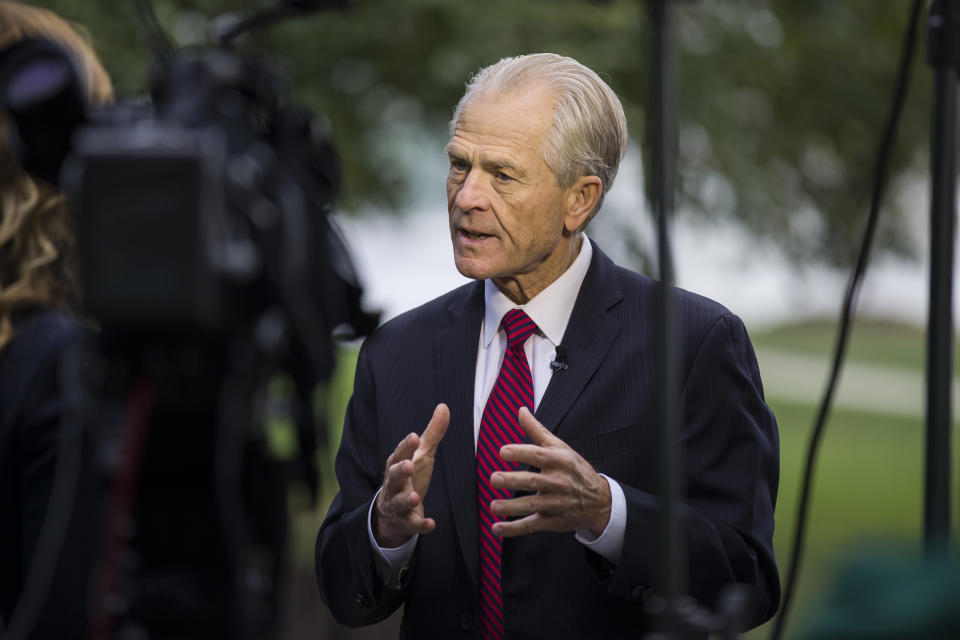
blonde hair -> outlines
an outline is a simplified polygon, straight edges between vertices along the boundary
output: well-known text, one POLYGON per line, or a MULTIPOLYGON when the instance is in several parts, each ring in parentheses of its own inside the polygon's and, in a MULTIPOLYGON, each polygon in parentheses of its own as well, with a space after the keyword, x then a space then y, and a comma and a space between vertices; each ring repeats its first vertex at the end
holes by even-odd
POLYGON ((581 229, 585 227, 599 210, 604 196, 612 186, 627 147, 628 133, 626 118, 620 101, 614 92, 595 72, 572 58, 550 53, 541 53, 506 58, 477 72, 468 82, 463 96, 456 107, 450 125, 451 136, 465 106, 472 97, 500 97, 542 83, 557 93, 553 124, 543 143, 542 155, 562 188, 570 187, 580 176, 599 176, 603 188, 600 199, 581 229))
MULTIPOLYGON (((75 263, 75 241, 70 210, 62 193, 54 186, 27 174, 8 150, 5 131, 8 123, 5 116, 0 112, 0 351, 13 339, 12 316, 16 311, 34 307, 52 307, 74 315, 79 312, 80 292, 75 263)), ((88 101, 100 103, 109 101, 113 96, 112 82, 94 52, 89 35, 82 27, 70 24, 48 10, 24 5, 8 0, 0 0, 0 50, 32 37, 48 38, 63 47, 71 57, 85 87, 88 101)))

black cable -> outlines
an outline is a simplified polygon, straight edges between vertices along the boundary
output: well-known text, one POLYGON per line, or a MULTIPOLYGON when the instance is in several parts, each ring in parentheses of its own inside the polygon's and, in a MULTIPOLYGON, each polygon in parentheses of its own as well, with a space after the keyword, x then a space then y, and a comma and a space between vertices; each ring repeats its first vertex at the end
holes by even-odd
POLYGON ((156 14, 152 0, 134 0, 136 11, 148 46, 154 57, 161 61, 167 60, 173 53, 176 47, 164 30, 156 14))
POLYGON ((852 316, 860 286, 866 269, 879 217, 880 204, 888 176, 891 153, 908 89, 916 46, 918 27, 922 1, 915 0, 911 9, 909 24, 906 28, 891 108, 881 142, 876 164, 869 213, 862 241, 854 268, 849 280, 843 304, 831 372, 817 416, 807 452, 803 481, 794 534, 789 571, 780 611, 771 639, 778 640, 782 635, 787 620, 799 573, 810 498, 813 472, 818 445, 823 433, 846 350, 852 316))
POLYGON ((273 5, 261 8, 243 18, 236 18, 220 27, 214 37, 217 44, 228 45, 240 36, 258 29, 264 28, 273 23, 293 15, 299 14, 311 10, 309 7, 303 7, 291 2, 280 1, 273 5))
POLYGON ((218 45, 228 45, 238 37, 258 29, 263 29, 273 23, 291 16, 299 15, 321 11, 344 9, 350 4, 350 0, 276 0, 273 5, 263 7, 244 17, 224 16, 226 20, 221 21, 218 26, 215 20, 213 38, 218 45))

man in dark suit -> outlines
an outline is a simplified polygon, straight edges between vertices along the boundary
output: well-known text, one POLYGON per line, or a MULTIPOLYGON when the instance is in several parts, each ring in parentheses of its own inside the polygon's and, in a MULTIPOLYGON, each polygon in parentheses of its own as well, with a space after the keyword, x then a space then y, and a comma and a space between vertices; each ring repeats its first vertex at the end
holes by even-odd
MULTIPOLYGON (((474 76, 454 114, 449 145, 448 207, 455 262, 461 273, 477 280, 387 323, 367 339, 361 351, 336 467, 340 488, 317 538, 317 571, 322 596, 336 618, 349 626, 374 623, 404 604, 403 631, 406 638, 637 638, 645 632, 644 601, 657 591, 655 401, 657 372, 652 368, 655 282, 614 265, 582 232, 610 187, 627 145, 626 122, 618 98, 597 75, 570 58, 541 54, 504 59, 474 76)), ((775 419, 764 401, 754 353, 741 321, 720 305, 688 292, 677 291, 682 385, 685 500, 681 510, 692 595, 712 607, 724 586, 735 582, 752 588, 750 626, 770 618, 779 603, 779 582, 772 546, 779 449, 775 419)))

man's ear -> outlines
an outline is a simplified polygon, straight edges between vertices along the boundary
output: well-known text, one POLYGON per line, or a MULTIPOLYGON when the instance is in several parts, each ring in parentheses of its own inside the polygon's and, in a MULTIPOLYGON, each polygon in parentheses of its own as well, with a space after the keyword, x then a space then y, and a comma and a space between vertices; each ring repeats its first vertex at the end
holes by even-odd
POLYGON ((602 180, 596 176, 582 176, 567 190, 567 213, 564 221, 565 229, 570 232, 578 231, 589 217, 599 201, 603 191, 602 180))

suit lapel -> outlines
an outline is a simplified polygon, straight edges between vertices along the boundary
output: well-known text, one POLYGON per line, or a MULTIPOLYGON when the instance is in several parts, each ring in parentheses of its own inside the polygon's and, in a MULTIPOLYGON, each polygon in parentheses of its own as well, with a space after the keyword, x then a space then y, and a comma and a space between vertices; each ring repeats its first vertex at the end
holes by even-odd
POLYGON ((450 322, 446 330, 439 332, 435 340, 437 387, 440 391, 440 401, 447 403, 451 413, 450 426, 438 450, 438 465, 451 502, 450 506, 464 559, 473 585, 479 585, 478 530, 476 505, 477 493, 473 415, 475 370, 484 304, 482 281, 475 284, 468 295, 451 304, 449 308, 450 322))
POLYGON ((594 244, 591 264, 583 282, 562 340, 562 345, 566 348, 568 368, 559 370, 554 373, 536 412, 537 419, 550 431, 554 431, 601 364, 621 329, 620 324, 607 313, 623 296, 615 267, 608 257, 594 244))
MULTIPOLYGON (((438 333, 434 341, 437 383, 441 401, 447 403, 451 413, 450 427, 438 451, 438 468, 451 502, 450 506, 464 559, 474 588, 479 585, 478 528, 476 507, 477 493, 473 413, 476 360, 484 307, 483 284, 481 280, 468 290, 468 294, 452 303, 448 309, 450 321, 446 329, 438 333)), ((621 328, 618 322, 610 317, 607 311, 623 297, 614 264, 594 244, 591 265, 582 285, 562 342, 567 351, 569 368, 555 373, 536 412, 536 417, 553 432, 603 361, 621 328)))

